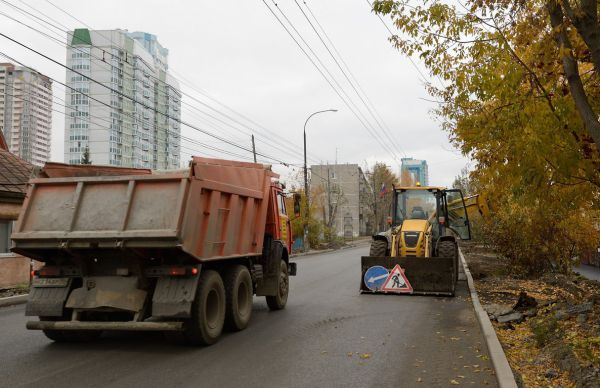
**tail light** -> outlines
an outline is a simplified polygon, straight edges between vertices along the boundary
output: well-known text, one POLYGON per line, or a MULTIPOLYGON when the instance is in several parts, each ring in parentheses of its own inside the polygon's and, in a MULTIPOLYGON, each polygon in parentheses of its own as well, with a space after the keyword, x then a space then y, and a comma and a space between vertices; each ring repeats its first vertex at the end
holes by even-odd
POLYGON ((60 268, 56 267, 49 266, 45 266, 40 269, 36 271, 32 271, 34 276, 43 277, 51 277, 60 276, 61 274, 60 268))

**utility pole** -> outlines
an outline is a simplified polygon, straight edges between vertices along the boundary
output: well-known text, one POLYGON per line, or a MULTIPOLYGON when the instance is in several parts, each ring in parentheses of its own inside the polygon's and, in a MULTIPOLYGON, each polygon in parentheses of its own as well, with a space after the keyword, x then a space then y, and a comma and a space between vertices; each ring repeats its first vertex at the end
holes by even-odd
POLYGON ((254 160, 254 163, 257 163, 256 153, 255 144, 254 136, 252 133, 251 137, 252 143, 252 148, 254 160))

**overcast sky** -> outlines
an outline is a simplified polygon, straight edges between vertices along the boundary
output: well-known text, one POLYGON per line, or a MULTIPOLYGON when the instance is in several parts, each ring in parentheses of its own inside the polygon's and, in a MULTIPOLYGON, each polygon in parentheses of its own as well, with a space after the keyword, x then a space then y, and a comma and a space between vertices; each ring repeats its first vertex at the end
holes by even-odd
MULTIPOLYGON (((302 131, 306 118, 315 111, 332 108, 340 110, 317 115, 310 119, 307 129, 309 163, 357 163, 363 166, 378 161, 385 162, 398 174, 399 158, 405 156, 428 160, 431 185, 449 185, 468 161, 449 144, 447 135, 431 115, 432 104, 422 100, 428 97, 418 72, 405 56, 392 47, 388 40, 389 33, 379 19, 370 10, 366 0, 348 0, 306 1, 309 7, 330 38, 387 127, 397 146, 389 146, 397 151, 396 159, 373 138, 297 46, 261 0, 226 1, 159 1, 155 0, 119 1, 93 1, 50 0, 93 29, 124 29, 155 34, 162 45, 169 49, 169 66, 181 83, 182 90, 246 125, 242 126, 187 97, 183 96, 182 119, 247 147, 251 146, 249 126, 255 129, 257 151, 294 165, 302 164, 302 131), (191 89, 197 88, 237 112, 233 112, 191 89), (282 148, 273 142, 289 144, 296 152, 282 148), (210 113, 226 123, 218 122, 197 110, 210 113), (250 122, 237 114, 242 113, 250 122)), ((277 4, 377 131, 383 142, 386 138, 335 64, 293 0, 280 0, 277 4)), ((0 14, 0 31, 64 63, 67 51, 64 47, 0 14)), ((71 29, 85 26, 43 0, 1 0, 0 11, 39 29, 43 27, 8 5, 12 4, 32 12, 30 6, 41 12, 39 18, 52 18, 71 29)), ((64 82, 65 69, 0 37, 0 50, 51 77, 64 82)), ((54 111, 53 124, 52 161, 63 161, 64 117, 54 111)), ((182 135, 250 157, 249 152, 229 147, 206 135, 182 125, 182 135)), ((182 159, 187 159, 191 153, 215 156, 218 152, 184 141, 182 159)), ((276 164, 274 169, 287 177, 300 171, 299 167, 286 168, 276 164)), ((64 88, 55 84, 54 95, 64 100, 64 88)), ((271 0, 266 3, 285 21, 271 0)), ((59 105, 54 105, 57 110, 65 110, 59 105)), ((423 73, 427 71, 417 62, 423 73)))

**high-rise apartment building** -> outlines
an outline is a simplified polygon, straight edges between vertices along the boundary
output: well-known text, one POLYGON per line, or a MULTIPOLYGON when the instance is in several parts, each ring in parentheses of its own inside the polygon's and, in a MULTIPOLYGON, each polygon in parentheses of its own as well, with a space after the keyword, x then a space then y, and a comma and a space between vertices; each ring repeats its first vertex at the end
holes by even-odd
POLYGON ((423 186, 428 186, 429 184, 428 166, 426 160, 418 160, 411 158, 401 158, 401 175, 407 172, 413 180, 413 183, 419 183, 423 186))
POLYGON ((0 63, 0 128, 6 140, 9 151, 22 159, 35 165, 42 165, 50 158, 50 150, 52 115, 52 81, 47 77, 30 68, 18 66, 8 63, 0 63))
POLYGON ((161 169, 179 168, 180 163, 180 119, 181 93, 177 81, 171 77, 168 71, 168 50, 160 45, 155 35, 142 32, 129 32, 125 30, 99 30, 77 29, 68 34, 67 64, 67 84, 66 97, 68 117, 65 121, 65 163, 79 164, 87 146, 92 164, 161 169))

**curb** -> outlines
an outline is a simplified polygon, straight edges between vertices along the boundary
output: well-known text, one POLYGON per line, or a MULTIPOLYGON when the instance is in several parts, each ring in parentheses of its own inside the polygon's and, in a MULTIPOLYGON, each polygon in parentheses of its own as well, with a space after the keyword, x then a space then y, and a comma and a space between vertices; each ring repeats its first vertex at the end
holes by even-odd
POLYGON ((3 298, 0 298, 0 307, 3 307, 15 305, 26 303, 28 298, 28 294, 22 294, 24 295, 20 295, 3 298))
MULTIPOLYGON (((349 244, 336 249, 329 248, 331 249, 317 250, 311 250, 308 252, 293 253, 290 257, 291 258, 296 258, 306 256, 314 255, 324 253, 328 253, 336 251, 354 248, 359 247, 366 244, 360 242, 356 242, 358 243, 349 244)), ((370 240, 367 241, 370 242, 370 240)))
POLYGON ((500 388, 518 388, 514 375, 488 315, 482 307, 475 288, 473 279, 461 250, 459 248, 459 254, 467 280, 468 285, 473 306, 487 345, 494 368, 496 373, 496 377, 500 388))

